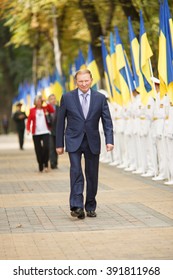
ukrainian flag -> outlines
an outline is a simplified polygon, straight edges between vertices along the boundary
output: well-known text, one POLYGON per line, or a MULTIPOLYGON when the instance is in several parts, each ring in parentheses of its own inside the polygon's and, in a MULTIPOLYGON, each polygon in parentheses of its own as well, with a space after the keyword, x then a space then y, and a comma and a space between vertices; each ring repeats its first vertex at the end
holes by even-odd
POLYGON ((28 115, 31 107, 31 89, 30 91, 31 87, 28 83, 26 83, 24 84, 26 95, 26 100, 25 111, 26 115, 28 115))
POLYGON ((140 73, 139 66, 139 43, 137 38, 136 37, 132 26, 131 19, 132 18, 128 17, 128 24, 129 32, 130 50, 131 60, 133 73, 135 85, 136 88, 139 92, 139 71, 140 73))
POLYGON ((30 100, 30 107, 32 107, 34 103, 34 101, 36 94, 36 90, 34 84, 32 84, 34 83, 30 84, 29 88, 30 100))
POLYGON ((123 105, 122 97, 121 92, 120 86, 119 75, 117 68, 116 63, 117 58, 115 50, 114 36, 113 35, 111 31, 110 36, 110 52, 111 66, 111 70, 112 76, 111 74, 112 79, 113 89, 113 101, 114 101, 121 106, 123 105))
POLYGON ((39 82, 39 86, 38 86, 40 93, 41 91, 42 96, 44 99, 48 99, 48 95, 49 96, 51 92, 50 83, 50 78, 49 76, 47 77, 43 77, 39 82))
POLYGON ((123 46, 119 35, 118 28, 115 28, 116 49, 117 59, 116 61, 117 69, 119 72, 119 77, 121 93, 122 93, 123 104, 126 105, 131 101, 131 94, 129 86, 129 83, 128 71, 125 58, 123 46))
POLYGON ((133 74, 130 63, 125 50, 124 49, 124 54, 126 65, 126 72, 127 80, 130 91, 131 94, 135 89, 134 80, 134 78, 133 74))
POLYGON ((75 61, 76 72, 77 71, 81 69, 86 69, 86 64, 85 59, 81 50, 79 50, 78 56, 75 61))
POLYGON ((164 3, 160 5, 160 22, 159 43, 159 51, 158 68, 160 83, 160 87, 161 97, 163 97, 165 93, 169 93, 168 94, 170 98, 171 102, 173 102, 173 49, 172 36, 172 32, 170 22, 171 21, 169 9, 167 1, 164 1, 164 3))
POLYGON ((101 43, 102 55, 104 71, 105 81, 107 91, 111 100, 112 100, 113 96, 113 89, 111 81, 111 63, 110 56, 107 51, 103 38, 102 36, 101 38, 101 43))
POLYGON ((164 3, 165 8, 169 21, 169 26, 171 38, 172 44, 173 47, 173 23, 170 12, 167 0, 165 0, 164 3))
POLYGON ((64 89, 63 85, 62 80, 56 68, 55 70, 52 76, 51 75, 50 88, 50 92, 54 94, 55 94, 56 98, 58 103, 60 103, 60 102, 64 89))
POLYGON ((150 59, 153 54, 149 44, 147 36, 144 25, 143 17, 142 15, 142 11, 140 11, 140 41, 139 58, 140 70, 142 75, 139 76, 139 82, 141 98, 142 103, 145 105, 148 103, 148 100, 150 96, 155 96, 154 94, 154 90, 152 85, 151 76, 151 64, 150 59))
POLYGON ((87 64, 87 68, 91 71, 93 79, 92 86, 92 87, 97 86, 97 84, 100 80, 100 76, 99 72, 98 67, 94 58, 92 51, 91 45, 89 45, 88 51, 87 64))
POLYGON ((112 85, 113 97, 113 101, 114 101, 121 106, 123 105, 123 102, 120 87, 119 76, 116 64, 116 60, 117 58, 115 50, 114 37, 111 31, 110 36, 110 51, 111 69, 111 82, 113 86, 112 85))
POLYGON ((74 66, 72 65, 70 65, 69 76, 69 89, 70 91, 75 89, 76 85, 75 87, 74 77, 75 73, 74 66))

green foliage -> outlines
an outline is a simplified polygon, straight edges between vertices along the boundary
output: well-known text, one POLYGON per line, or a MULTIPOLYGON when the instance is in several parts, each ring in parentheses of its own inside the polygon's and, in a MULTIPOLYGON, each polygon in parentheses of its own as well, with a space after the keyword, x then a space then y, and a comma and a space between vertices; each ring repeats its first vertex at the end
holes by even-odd
MULTIPOLYGON (((56 17, 58 25, 58 36, 62 57, 61 55, 62 66, 65 73, 68 73, 69 64, 73 62, 78 54, 79 48, 82 49, 85 56, 87 55, 88 43, 92 42, 95 30, 89 30, 87 20, 80 6, 80 0, 9 0, 1 0, 0 5, 0 14, 10 31, 10 38, 6 42, 7 47, 13 46, 17 49, 15 53, 16 59, 15 71, 18 77, 31 80, 32 74, 32 61, 31 54, 32 50, 37 49, 37 77, 39 78, 52 72, 55 65, 53 49, 53 18, 56 17), (21 74, 21 60, 31 68, 21 74), (53 13, 53 5, 56 9, 56 14, 53 13), (24 57, 24 50, 26 47, 26 57, 24 57)), ((109 31, 113 31, 115 26, 118 26, 120 35, 128 54, 129 52, 128 30, 127 16, 131 16, 134 29, 137 36, 139 35, 139 12, 142 8, 148 38, 154 54, 153 59, 155 67, 157 62, 158 45, 159 11, 159 1, 137 0, 126 1, 124 0, 83 0, 88 10, 92 4, 99 18, 99 22, 93 23, 100 26, 108 46, 109 31)), ((170 9, 172 4, 171 0, 169 2, 170 9)), ((12 61, 12 66, 14 70, 14 61, 12 61)), ((2 71, 0 75, 2 76, 2 71)))
POLYGON ((12 77, 16 77, 14 79, 14 85, 16 89, 17 89, 20 83, 24 81, 27 81, 32 83, 32 51, 29 47, 21 46, 21 47, 13 49, 13 52, 14 60, 10 61, 10 74, 12 77))

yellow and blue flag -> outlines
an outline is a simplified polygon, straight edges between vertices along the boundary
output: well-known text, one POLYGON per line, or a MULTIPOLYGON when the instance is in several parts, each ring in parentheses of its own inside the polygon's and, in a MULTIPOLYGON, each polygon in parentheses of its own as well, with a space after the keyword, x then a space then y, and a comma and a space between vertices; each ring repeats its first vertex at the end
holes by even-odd
POLYGON ((104 71, 105 80, 106 88, 108 92, 110 98, 113 98, 113 90, 111 80, 111 71, 110 73, 111 66, 110 55, 109 55, 104 42, 103 37, 101 37, 101 45, 102 55, 104 71))
POLYGON ((173 45, 173 24, 172 17, 171 16, 169 7, 168 2, 167 0, 164 0, 164 4, 166 12, 168 17, 169 23, 170 37, 171 35, 172 47, 173 45))
POLYGON ((143 21, 142 11, 140 11, 140 41, 139 56, 139 60, 140 70, 142 75, 139 75, 139 82, 141 98, 142 103, 145 105, 148 103, 148 100, 150 96, 155 96, 154 89, 152 83, 151 76, 152 78, 151 67, 151 63, 150 59, 153 54, 153 53, 149 44, 147 36, 144 25, 144 19, 143 21))
POLYGON ((121 90, 120 86, 119 75, 119 71, 118 73, 116 62, 117 58, 115 49, 115 45, 113 33, 111 31, 110 36, 110 51, 111 69, 111 75, 113 87, 113 101, 114 101, 121 106, 123 105, 121 90))
POLYGON ((36 90, 34 84, 33 83, 29 85, 29 92, 28 90, 30 97, 30 107, 32 107, 34 103, 35 95, 36 97, 36 90))
POLYGON ((80 49, 77 57, 75 61, 75 65, 76 71, 80 70, 81 69, 86 69, 86 63, 85 59, 81 50, 80 49))
POLYGON ((69 76, 69 86, 68 86, 70 91, 75 89, 76 85, 75 84, 74 77, 75 73, 75 69, 74 65, 70 65, 69 76))
POLYGON ((132 24, 131 19, 132 18, 128 17, 128 23, 129 33, 130 51, 132 67, 134 80, 136 89, 139 91, 139 71, 140 73, 139 66, 139 43, 137 37, 135 35, 132 24))
POLYGON ((88 50, 87 64, 87 68, 91 71, 93 79, 92 86, 92 87, 96 87, 98 82, 100 81, 100 76, 97 64, 94 58, 91 46, 90 44, 88 50))
POLYGON ((60 103, 61 98, 64 91, 64 88, 62 79, 59 74, 57 69, 56 68, 53 74, 50 78, 50 92, 54 94, 55 94, 56 98, 58 103, 60 103))
POLYGON ((159 43, 159 51, 158 68, 160 83, 160 89, 161 97, 163 97, 167 92, 169 96, 172 103, 173 101, 173 48, 171 30, 170 19, 171 19, 168 5, 167 1, 164 1, 163 5, 161 2, 160 7, 160 22, 159 43))
POLYGON ((116 59, 117 68, 119 72, 119 77, 121 92, 124 106, 125 105, 127 105, 131 100, 131 89, 130 85, 131 85, 129 73, 129 69, 127 68, 127 64, 124 53, 124 50, 121 39, 119 35, 118 29, 119 28, 115 27, 115 33, 116 49, 117 61, 116 59))
POLYGON ((44 77, 38 81, 37 86, 37 94, 41 94, 44 99, 47 99, 50 94, 51 94, 50 85, 50 77, 48 76, 46 77, 44 77))

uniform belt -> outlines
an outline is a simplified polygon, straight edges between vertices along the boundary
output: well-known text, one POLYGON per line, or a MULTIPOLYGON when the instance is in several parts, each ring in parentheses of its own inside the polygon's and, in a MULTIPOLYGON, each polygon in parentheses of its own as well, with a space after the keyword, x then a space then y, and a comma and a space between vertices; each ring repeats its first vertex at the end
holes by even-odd
POLYGON ((168 120, 169 118, 169 116, 166 116, 165 119, 168 120))
POLYGON ((115 117, 115 120, 120 120, 122 118, 115 117))
POLYGON ((145 120, 147 118, 143 117, 140 117, 141 120, 145 120))
POLYGON ((158 119, 159 118, 155 117, 154 116, 153 121, 158 120, 158 119))

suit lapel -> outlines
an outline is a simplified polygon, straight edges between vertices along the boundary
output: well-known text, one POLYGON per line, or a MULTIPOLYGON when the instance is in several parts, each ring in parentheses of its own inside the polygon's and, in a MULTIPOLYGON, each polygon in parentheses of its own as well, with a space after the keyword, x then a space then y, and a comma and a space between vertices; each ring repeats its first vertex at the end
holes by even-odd
POLYGON ((95 98, 94 93, 91 88, 90 102, 89 108, 87 116, 87 118, 90 116, 94 105, 94 100, 95 98))
POLYGON ((78 93, 78 89, 77 89, 75 90, 74 90, 72 94, 73 94, 74 101, 77 108, 83 118, 84 118, 83 112, 82 109, 79 98, 78 93))
MULTIPOLYGON (((72 94, 73 94, 74 100, 77 108, 83 118, 84 118, 84 116, 80 102, 78 94, 78 89, 75 89, 72 94)), ((89 118, 92 112, 93 106, 94 108, 95 100, 95 95, 93 91, 92 90, 91 88, 90 103, 88 112, 86 120, 88 118, 89 118)))

